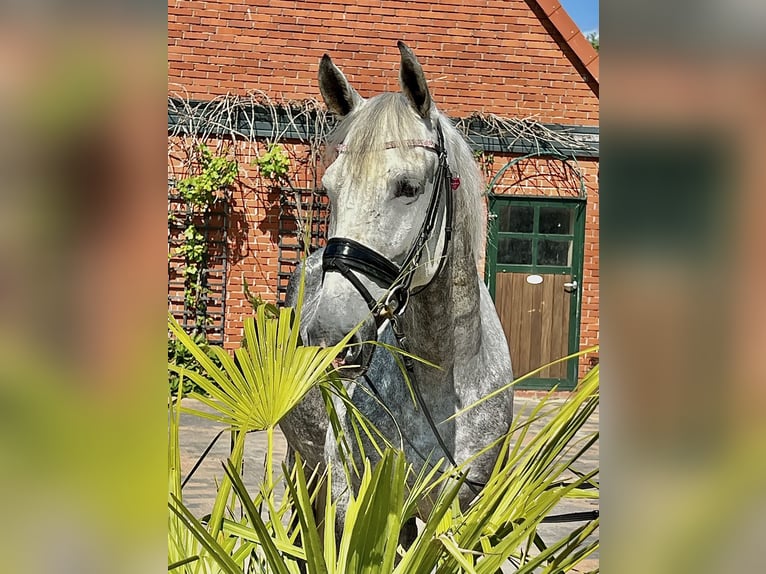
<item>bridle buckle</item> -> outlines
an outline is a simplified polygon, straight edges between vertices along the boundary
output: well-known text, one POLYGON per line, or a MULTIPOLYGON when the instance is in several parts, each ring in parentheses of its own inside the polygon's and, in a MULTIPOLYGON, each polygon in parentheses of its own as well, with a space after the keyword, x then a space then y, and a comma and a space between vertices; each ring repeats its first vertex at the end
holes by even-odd
POLYGON ((408 305, 410 292, 404 285, 400 283, 392 287, 388 292, 380 310, 379 315, 386 319, 391 319, 402 315, 405 311, 408 305))

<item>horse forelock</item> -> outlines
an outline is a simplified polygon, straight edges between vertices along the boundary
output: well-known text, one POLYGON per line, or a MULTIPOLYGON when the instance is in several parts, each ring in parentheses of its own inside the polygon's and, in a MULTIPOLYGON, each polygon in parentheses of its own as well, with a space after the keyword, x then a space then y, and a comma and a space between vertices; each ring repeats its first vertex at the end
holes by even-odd
MULTIPOLYGON (((433 132, 425 128, 422 120, 413 109, 406 97, 399 93, 384 93, 367 100, 339 122, 326 141, 326 157, 328 162, 334 161, 341 146, 346 157, 345 167, 351 179, 364 178, 371 166, 372 152, 381 151, 395 143, 405 148, 414 141, 421 141, 427 136, 435 140, 433 132)), ((483 253, 486 230, 483 202, 484 181, 469 146, 450 120, 434 107, 431 116, 431 122, 440 122, 446 142, 448 161, 453 177, 459 177, 460 185, 455 195, 455 229, 463 229, 466 235, 463 239, 471 242, 473 255, 477 262, 483 253)))

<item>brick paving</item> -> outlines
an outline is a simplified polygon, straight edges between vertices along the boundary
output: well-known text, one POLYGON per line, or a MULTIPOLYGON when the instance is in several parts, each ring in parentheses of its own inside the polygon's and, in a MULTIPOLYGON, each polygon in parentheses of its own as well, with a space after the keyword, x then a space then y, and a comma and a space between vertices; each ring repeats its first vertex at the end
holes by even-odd
MULTIPOLYGON (((197 517, 210 513, 216 491, 216 485, 224 474, 222 463, 227 458, 230 447, 230 436, 224 432, 183 490, 184 503, 197 517)), ((181 474, 186 476, 209 444, 222 429, 222 425, 204 418, 183 413, 180 420, 181 474)), ((244 478, 246 486, 254 492, 262 481, 266 448, 266 432, 253 432, 247 438, 244 457, 244 478)), ((559 539, 579 524, 543 524, 538 530, 545 541, 550 542, 559 539)), ((570 500, 556 509, 556 513, 598 509, 598 502, 587 500, 570 500)), ((582 458, 580 471, 586 472, 597 467, 599 458, 599 446, 597 441, 582 458)), ((279 470, 286 453, 287 446, 283 435, 277 430, 274 442, 275 469, 279 470)), ((523 409, 528 413, 538 400, 533 396, 528 397, 518 392, 514 402, 515 414, 523 409)), ((598 567, 598 551, 579 566, 575 572, 588 572, 598 567)), ((599 414, 598 408, 581 432, 585 434, 598 430, 599 414)), ((208 408, 190 399, 184 399, 184 405, 203 410, 208 408)), ((284 492, 278 483, 276 493, 278 501, 284 492)), ((531 435, 535 428, 540 428, 545 422, 539 421, 532 426, 531 435)), ((592 537, 598 537, 598 529, 592 537)))

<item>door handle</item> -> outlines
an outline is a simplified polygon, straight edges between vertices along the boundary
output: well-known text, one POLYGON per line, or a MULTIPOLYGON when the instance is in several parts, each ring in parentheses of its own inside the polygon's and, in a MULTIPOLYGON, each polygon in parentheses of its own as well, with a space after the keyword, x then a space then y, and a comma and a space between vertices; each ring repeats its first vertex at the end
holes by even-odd
POLYGON ((576 279, 572 281, 564 283, 563 286, 566 292, 571 293, 572 293, 577 290, 578 287, 578 283, 576 279))

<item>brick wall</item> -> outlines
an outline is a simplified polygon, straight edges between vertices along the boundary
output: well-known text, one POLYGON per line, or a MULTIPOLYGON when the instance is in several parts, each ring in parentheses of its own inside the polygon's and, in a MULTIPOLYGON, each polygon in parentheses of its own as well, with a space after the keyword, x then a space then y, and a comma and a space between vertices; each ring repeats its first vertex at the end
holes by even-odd
MULTIPOLYGON (((413 48, 423 65, 436 106, 452 117, 464 117, 476 112, 492 113, 509 118, 532 117, 540 122, 598 126, 598 97, 570 61, 572 51, 559 45, 525 0, 435 0, 423 5, 405 1, 359 0, 347 3, 332 1, 239 0, 215 1, 182 0, 168 3, 168 92, 203 101, 220 95, 262 92, 275 102, 318 98, 317 65, 323 53, 329 53, 363 97, 398 89, 399 53, 395 43, 401 39, 413 48)), ((226 347, 236 346, 242 332, 242 317, 252 311, 243 291, 244 280, 268 301, 276 298, 278 196, 268 181, 263 181, 252 162, 262 144, 238 143, 227 151, 239 160, 242 177, 232 193, 233 255, 229 264, 227 290, 226 347)), ((584 161, 579 164, 586 177, 588 195, 581 347, 590 346, 598 341, 598 161, 584 161)), ((529 161, 519 168, 539 172, 512 193, 567 193, 572 174, 529 161)), ((183 175, 182 158, 170 156, 169 175, 183 175)), ((317 174, 307 173, 304 163, 294 178, 308 182, 317 174)), ((296 159, 307 151, 299 146, 291 150, 296 159)), ((581 361, 581 375, 588 368, 588 359, 581 361)))
MULTIPOLYGON (((580 345, 580 350, 599 344, 599 207, 598 166, 597 162, 583 162, 588 182, 587 187, 588 199, 586 207, 585 242, 582 288, 582 295, 580 345)), ((598 362, 598 354, 583 356, 580 362, 580 376, 584 375, 588 370, 598 362)))
POLYGON ((436 104, 450 116, 463 116, 479 110, 509 117, 533 116, 544 122, 590 125, 598 124, 598 100, 560 47, 523 0, 437 0, 423 4, 406 1, 362 0, 351 2, 300 0, 238 0, 216 1, 180 0, 169 2, 168 77, 171 91, 185 89, 191 97, 203 99, 216 95, 261 90, 274 99, 295 100, 318 97, 317 66, 322 54, 329 53, 363 96, 399 89, 397 75, 399 55, 395 42, 401 39, 414 49, 424 67, 436 104))
MULTIPOLYGON (((253 313, 252 306, 245 296, 245 280, 253 295, 261 296, 267 302, 277 301, 277 290, 279 266, 277 244, 279 236, 279 221, 281 205, 280 196, 282 192, 270 181, 260 176, 257 167, 251 165, 252 150, 250 144, 241 144, 239 150, 240 165, 246 164, 249 168, 243 175, 241 185, 233 192, 234 211, 239 214, 238 221, 239 247, 237 255, 230 262, 227 290, 226 349, 238 346, 243 333, 243 318, 253 313)), ((306 163, 301 162, 308 156, 309 147, 298 145, 285 145, 292 162, 291 179, 296 186, 313 186, 313 177, 306 163)), ((259 152, 265 151, 261 145, 259 152)))
MULTIPOLYGON (((206 144, 212 149, 217 146, 216 153, 237 160, 239 167, 239 179, 229 192, 230 210, 228 233, 229 254, 227 267, 226 300, 226 314, 224 326, 224 348, 237 348, 243 335, 243 317, 252 314, 252 307, 245 294, 245 281, 251 293, 269 302, 276 302, 279 264, 277 246, 281 204, 280 191, 271 180, 261 176, 253 160, 265 151, 265 143, 259 142, 209 140, 206 144)), ((292 168, 290 178, 295 186, 314 188, 315 176, 308 158, 310 151, 309 146, 286 144, 285 148, 290 158, 292 168)), ((188 159, 185 150, 189 149, 190 143, 174 137, 169 144, 169 177, 176 180, 188 175, 186 165, 188 159)))

